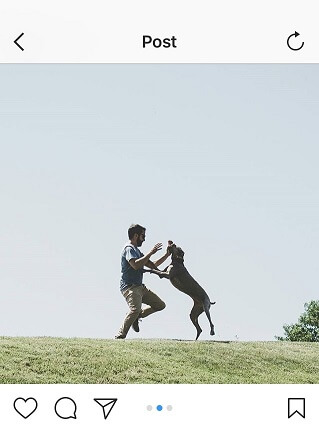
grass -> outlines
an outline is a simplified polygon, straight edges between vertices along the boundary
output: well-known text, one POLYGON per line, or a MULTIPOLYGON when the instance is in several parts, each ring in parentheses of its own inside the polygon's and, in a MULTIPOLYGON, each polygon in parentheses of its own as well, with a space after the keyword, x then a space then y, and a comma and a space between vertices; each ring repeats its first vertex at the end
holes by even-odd
POLYGON ((161 383, 168 384, 223 383, 319 383, 319 343, 269 342, 233 342, 154 340, 120 340, 69 339, 41 337, 35 338, 22 338, 0 337, 0 383, 82 383, 86 384, 161 383))

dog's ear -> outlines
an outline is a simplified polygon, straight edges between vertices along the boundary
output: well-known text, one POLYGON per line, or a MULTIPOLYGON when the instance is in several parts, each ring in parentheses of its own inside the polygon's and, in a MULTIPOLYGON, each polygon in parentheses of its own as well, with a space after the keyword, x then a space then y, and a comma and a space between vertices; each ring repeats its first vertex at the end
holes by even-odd
POLYGON ((182 258, 184 257, 184 252, 180 247, 176 248, 178 249, 178 256, 182 258))

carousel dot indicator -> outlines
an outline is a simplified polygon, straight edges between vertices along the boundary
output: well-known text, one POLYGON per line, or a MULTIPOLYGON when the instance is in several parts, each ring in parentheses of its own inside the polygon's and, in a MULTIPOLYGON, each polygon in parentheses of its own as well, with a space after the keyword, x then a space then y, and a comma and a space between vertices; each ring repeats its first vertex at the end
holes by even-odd
POLYGON ((149 405, 146 407, 147 411, 152 411, 153 407, 150 405, 149 405))
POLYGON ((162 411, 163 407, 162 405, 157 405, 156 409, 158 410, 156 411, 162 411))
POLYGON ((168 411, 172 411, 173 408, 172 405, 168 405, 167 408, 168 411))

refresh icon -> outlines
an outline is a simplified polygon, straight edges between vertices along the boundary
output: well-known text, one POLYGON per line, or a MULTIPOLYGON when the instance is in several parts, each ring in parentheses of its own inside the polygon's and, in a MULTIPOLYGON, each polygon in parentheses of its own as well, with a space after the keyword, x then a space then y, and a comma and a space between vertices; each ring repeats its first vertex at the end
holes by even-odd
POLYGON ((296 31, 294 33, 289 36, 287 40, 287 44, 290 49, 294 51, 298 51, 303 48, 304 44, 304 42, 302 42, 300 46, 296 48, 291 45, 291 41, 290 41, 292 37, 293 37, 297 38, 300 34, 296 31))

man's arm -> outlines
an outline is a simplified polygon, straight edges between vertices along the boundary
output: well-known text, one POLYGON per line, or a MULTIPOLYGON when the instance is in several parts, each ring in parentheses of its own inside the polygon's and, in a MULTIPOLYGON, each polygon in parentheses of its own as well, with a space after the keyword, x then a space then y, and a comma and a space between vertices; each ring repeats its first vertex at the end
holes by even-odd
POLYGON ((155 263, 150 260, 148 260, 146 264, 145 262, 145 266, 146 266, 151 269, 157 270, 157 265, 156 267, 155 263))
POLYGON ((129 260, 129 263, 132 268, 136 270, 143 268, 143 266, 147 264, 150 260, 149 260, 151 256, 161 249, 162 249, 162 245, 161 243, 157 243, 150 251, 149 253, 142 257, 138 259, 131 258, 133 259, 129 260))
POLYGON ((171 253, 167 251, 163 256, 154 262, 155 268, 156 268, 162 264, 169 256, 170 258, 171 253))
POLYGON ((149 261, 145 263, 145 266, 149 267, 150 269, 154 269, 156 270, 171 254, 171 252, 169 250, 170 245, 174 244, 173 243, 172 241, 168 241, 168 246, 165 254, 160 258, 154 262, 150 261, 152 260, 147 260, 149 261))

